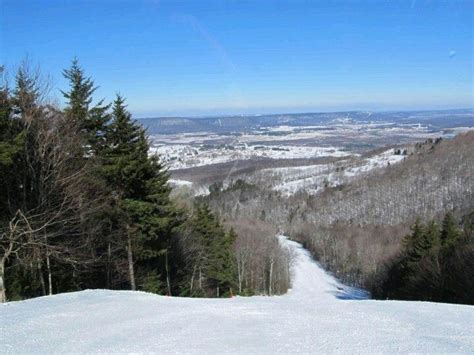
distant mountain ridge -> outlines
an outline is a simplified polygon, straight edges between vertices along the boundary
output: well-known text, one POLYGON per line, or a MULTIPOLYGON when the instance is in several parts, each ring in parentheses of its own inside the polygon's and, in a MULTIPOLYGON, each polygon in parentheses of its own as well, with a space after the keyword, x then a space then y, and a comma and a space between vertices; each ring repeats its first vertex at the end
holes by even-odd
POLYGON ((429 124, 436 128, 449 128, 459 126, 474 127, 474 109, 454 109, 452 110, 406 111, 375 112, 367 111, 355 111, 320 113, 306 113, 259 115, 232 116, 226 115, 219 117, 156 117, 137 119, 140 123, 147 127, 149 134, 168 134, 202 132, 228 133, 233 132, 244 132, 264 127, 269 127, 283 125, 294 126, 325 125, 335 120, 364 121, 371 121, 378 122, 383 121, 401 123, 420 123, 429 124))

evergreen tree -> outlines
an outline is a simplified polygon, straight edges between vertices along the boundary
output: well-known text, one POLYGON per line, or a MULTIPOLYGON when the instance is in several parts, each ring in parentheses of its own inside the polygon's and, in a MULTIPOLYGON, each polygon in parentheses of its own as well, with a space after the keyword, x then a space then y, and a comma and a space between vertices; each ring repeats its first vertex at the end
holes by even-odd
POLYGON ((207 295, 220 297, 230 294, 235 287, 236 283, 236 276, 235 255, 233 250, 233 246, 236 238, 236 234, 232 229, 227 233, 215 215, 211 211, 207 205, 197 206, 192 226, 196 239, 200 246, 200 259, 199 263, 200 271, 204 274, 207 288, 207 295))
POLYGON ((448 212, 445 216, 442 223, 442 228, 440 238, 442 246, 449 246, 454 244, 457 240, 460 237, 461 233, 454 218, 452 214, 448 212))
POLYGON ((474 288, 474 242, 472 234, 472 227, 474 219, 474 214, 465 216, 463 223, 464 227, 464 234, 462 234, 454 217, 449 213, 444 217, 441 232, 434 220, 424 227, 419 220, 412 226, 412 233, 404 238, 404 248, 401 254, 389 264, 384 272, 385 276, 380 283, 380 288, 375 288, 374 296, 383 298, 404 299, 464 303, 472 304, 474 288))
POLYGON ((111 287, 111 272, 112 254, 115 250, 110 242, 113 224, 111 199, 102 174, 102 156, 106 145, 105 136, 107 125, 110 119, 109 105, 104 105, 103 100, 94 105, 93 95, 97 89, 93 80, 87 76, 75 57, 71 64, 70 68, 63 70, 63 76, 68 82, 69 86, 67 90, 61 92, 66 100, 66 106, 63 112, 65 129, 74 132, 78 140, 76 149, 70 153, 73 157, 71 163, 73 169, 84 172, 84 181, 82 201, 83 208, 80 217, 80 227, 77 238, 83 240, 83 244, 89 247, 88 253, 94 261, 87 266, 82 272, 75 272, 76 278, 75 282, 91 285, 91 287, 111 287), (101 271, 106 268, 106 273, 101 271))
MULTIPOLYGON (((8 173, 8 168, 12 165, 15 160, 15 156, 19 153, 22 147, 23 136, 22 134, 23 130, 18 120, 14 120, 12 117, 13 108, 13 104, 6 86, 2 84, 0 87, 0 165, 4 178, 11 174, 8 173)), ((4 68, 0 67, 0 75, 1 77, 4 68)), ((1 199, 2 202, 7 200, 1 199)), ((2 186, 6 186, 3 183, 2 186)))
POLYGON ((464 228, 462 232, 451 213, 447 213, 443 221, 441 234, 443 245, 441 250, 440 257, 442 264, 443 276, 442 301, 473 304, 474 302, 474 238, 472 226, 474 226, 474 213, 470 212, 462 220, 464 228))
POLYGON ((69 82, 69 91, 61 91, 67 101, 67 105, 65 112, 71 123, 76 127, 77 131, 85 136, 88 147, 87 152, 91 151, 96 154, 100 153, 105 143, 105 136, 106 126, 110 118, 108 111, 111 105, 105 105, 104 100, 100 100, 95 106, 92 106, 93 98, 94 93, 98 88, 90 77, 86 76, 76 57, 73 61, 70 68, 63 71, 63 75, 69 82))
MULTIPOLYGON (((0 88, 0 187, 0 226, 0 251, 4 251, 8 249, 8 241, 4 240, 3 233, 7 233, 8 224, 16 205, 15 201, 21 192, 16 182, 17 178, 12 172, 21 152, 23 144, 24 136, 18 122, 12 119, 12 104, 8 89, 2 82, 0 88)), ((0 252, 0 302, 5 302, 7 297, 6 292, 5 270, 9 255, 5 252, 0 252)), ((3 76, 3 67, 0 67, 0 76, 3 76)))
POLYGON ((214 279, 219 288, 219 292, 222 296, 231 293, 234 288, 235 290, 237 270, 236 272, 235 256, 233 250, 233 246, 237 237, 235 232, 232 228, 229 232, 225 233, 218 238, 215 239, 213 244, 210 268, 210 277, 214 279))
POLYGON ((90 107, 93 100, 92 96, 97 88, 91 78, 86 77, 84 71, 79 65, 77 58, 74 58, 70 68, 63 71, 63 77, 69 81, 70 88, 68 92, 64 91, 61 91, 67 102, 67 107, 66 112, 72 120, 76 121, 79 127, 84 127, 87 120, 90 107))
POLYGON ((431 249, 436 248, 440 247, 440 232, 438 224, 433 220, 429 222, 425 229, 425 244, 424 246, 425 250, 433 250, 431 249))
POLYGON ((22 187, 24 194, 22 209, 24 210, 34 206, 39 203, 38 196, 40 180, 39 171, 41 167, 39 156, 38 141, 37 136, 42 124, 41 119, 44 109, 40 104, 39 100, 40 94, 39 80, 38 76, 31 73, 27 62, 23 62, 18 71, 15 78, 15 88, 11 99, 13 106, 14 120, 17 127, 22 127, 22 142, 21 159, 17 160, 15 176, 17 175, 18 182, 22 187), (28 196, 25 195, 28 190, 28 196))
POLYGON ((417 246, 420 259, 412 265, 411 274, 408 287, 411 291, 411 296, 415 299, 430 300, 430 301, 439 299, 440 290, 442 287, 442 271, 440 267, 439 254, 440 249, 439 232, 438 225, 432 220, 424 229, 423 237, 419 241, 417 246))
POLYGON ((32 76, 28 71, 26 62, 19 69, 15 78, 16 86, 13 95, 13 101, 15 108, 15 113, 18 115, 22 115, 24 116, 32 113, 33 110, 38 107, 39 91, 38 82, 37 84, 38 79, 32 76))
MULTIPOLYGON (((107 145, 104 151, 104 160, 103 173, 111 193, 115 198, 116 213, 121 217, 121 235, 125 236, 131 288, 135 290, 137 282, 136 277, 153 281, 158 277, 166 283, 166 292, 171 293, 171 287, 169 263, 171 239, 176 227, 181 224, 181 215, 170 200, 171 189, 168 184, 169 175, 157 158, 148 156, 149 144, 146 137, 144 129, 131 119, 130 113, 126 109, 125 100, 118 94, 113 104, 112 116, 113 121, 108 130, 106 136, 107 145)), ((156 285, 149 285, 149 282, 140 282, 149 290, 154 290, 156 285)))
POLYGON ((404 248, 401 254, 392 264, 388 269, 386 279, 383 286, 386 297, 408 299, 432 299, 436 293, 440 282, 440 271, 438 259, 439 247, 439 232, 438 227, 434 221, 430 222, 427 226, 423 226, 418 218, 411 228, 411 233, 404 238, 403 242, 404 248))
POLYGON ((150 165, 148 159, 148 147, 143 130, 139 125, 132 121, 130 113, 127 113, 124 99, 118 94, 114 102, 113 101, 112 116, 113 120, 106 133, 106 139, 107 145, 105 149, 104 160, 104 174, 108 184, 114 193, 119 199, 136 198, 144 197, 145 191, 145 180, 150 173, 150 165))
POLYGON ((426 251, 430 246, 430 244, 426 237, 424 227, 421 223, 420 219, 417 219, 414 224, 411 228, 411 234, 405 236, 403 241, 405 249, 404 252, 406 256, 409 267, 414 264, 415 264, 422 258, 426 251))

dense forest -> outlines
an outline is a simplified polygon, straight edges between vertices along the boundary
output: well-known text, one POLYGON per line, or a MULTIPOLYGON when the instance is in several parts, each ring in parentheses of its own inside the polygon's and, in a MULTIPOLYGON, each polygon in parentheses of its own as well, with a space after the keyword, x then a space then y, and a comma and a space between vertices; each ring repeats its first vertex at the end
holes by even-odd
MULTIPOLYGON (((97 87, 75 59, 62 74, 70 85, 62 92, 66 105, 61 109, 48 100, 49 87, 38 69, 34 69, 26 62, 20 66, 10 87, 5 69, 1 68, 0 107, 0 301, 15 300, 49 294, 93 288, 144 290, 161 294, 190 296, 225 297, 235 294, 269 294, 286 292, 289 282, 290 257, 274 244, 268 243, 274 248, 262 248, 266 238, 253 242, 253 248, 249 248, 249 230, 242 230, 239 236, 230 224, 225 224, 203 203, 194 203, 172 198, 168 172, 158 156, 149 154, 150 143, 144 128, 133 120, 122 95, 117 95, 112 103, 93 99, 97 87)), ((273 237, 274 230, 259 231, 269 233, 263 236, 273 237)))

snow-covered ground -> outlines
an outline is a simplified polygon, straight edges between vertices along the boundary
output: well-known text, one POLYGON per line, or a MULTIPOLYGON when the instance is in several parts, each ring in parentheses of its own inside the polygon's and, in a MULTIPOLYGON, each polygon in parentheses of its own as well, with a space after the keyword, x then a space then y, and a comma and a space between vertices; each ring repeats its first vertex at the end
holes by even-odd
POLYGON ((289 247, 294 248, 296 257, 292 291, 283 296, 222 299, 195 299, 164 297, 140 292, 93 290, 46 297, 0 305, 0 353, 82 353, 86 352, 131 353, 240 353, 244 354, 263 353, 323 353, 334 352, 353 353, 438 352, 474 353, 474 307, 468 306, 421 302, 379 301, 367 300, 363 292, 342 285, 318 266, 298 243, 282 240, 289 247))
POLYGON ((291 145, 253 145, 241 144, 229 145, 222 147, 218 146, 175 144, 154 145, 150 150, 152 154, 158 154, 163 162, 171 170, 189 168, 229 162, 239 160, 260 159, 258 158, 281 159, 314 158, 327 157, 344 157, 352 154, 334 147, 297 146, 291 145))
POLYGON ((174 187, 189 186, 193 185, 193 183, 191 181, 178 179, 169 179, 168 181, 170 185, 174 187))
POLYGON ((394 149, 390 149, 382 153, 369 158, 365 159, 364 163, 358 166, 348 168, 344 171, 344 175, 350 177, 356 176, 374 169, 386 167, 392 164, 395 164, 403 160, 405 156, 401 154, 395 154, 394 149))
POLYGON ((314 165, 292 167, 264 169, 260 172, 261 180, 264 181, 271 181, 272 178, 277 178, 278 183, 271 187, 274 190, 279 191, 288 196, 302 190, 310 194, 315 194, 324 188, 324 184, 327 179, 331 177, 331 172, 335 169, 333 164, 318 164, 314 165))

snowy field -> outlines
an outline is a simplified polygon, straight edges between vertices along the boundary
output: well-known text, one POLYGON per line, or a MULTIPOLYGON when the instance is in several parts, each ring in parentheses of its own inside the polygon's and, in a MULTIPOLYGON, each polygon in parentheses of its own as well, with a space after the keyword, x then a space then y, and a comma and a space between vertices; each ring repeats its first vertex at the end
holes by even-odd
POLYGON ((0 353, 72 353, 96 352, 118 353, 239 353, 243 354, 264 353, 325 353, 332 352, 355 353, 474 353, 474 307, 423 302, 377 301, 365 299, 363 292, 342 285, 318 266, 298 243, 281 240, 295 250, 296 257, 292 291, 283 296, 222 299, 193 299, 164 297, 140 292, 93 290, 39 298, 21 302, 14 302, 0 305, 0 353))
POLYGON ((200 146, 181 144, 168 144, 151 147, 151 152, 159 155, 162 161, 170 170, 183 169, 222 163, 239 160, 246 160, 262 158, 277 159, 316 158, 327 157, 342 157, 352 155, 348 152, 342 151, 338 148, 332 147, 322 147, 300 146, 286 145, 282 146, 274 145, 248 145, 244 144, 232 145, 228 145, 223 147, 215 146, 210 147, 204 145, 200 146))

